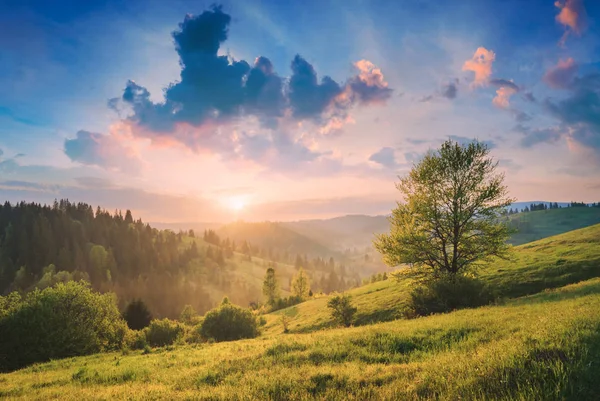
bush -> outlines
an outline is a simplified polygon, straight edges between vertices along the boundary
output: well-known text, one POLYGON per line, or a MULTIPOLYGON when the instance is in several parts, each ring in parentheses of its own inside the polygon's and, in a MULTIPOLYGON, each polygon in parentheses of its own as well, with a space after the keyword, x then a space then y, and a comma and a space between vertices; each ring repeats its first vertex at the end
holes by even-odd
POLYGON ((133 330, 141 330, 149 326, 152 319, 152 316, 148 308, 145 303, 141 300, 134 300, 127 306, 123 314, 123 316, 129 328, 133 330))
POLYGON ((332 317, 339 323, 347 327, 349 327, 352 323, 354 315, 357 311, 356 307, 352 306, 351 301, 351 296, 343 294, 341 295, 336 295, 329 299, 327 306, 332 310, 331 313, 332 317))
POLYGON ((146 336, 146 332, 142 330, 137 331, 133 330, 129 330, 127 337, 127 344, 129 348, 135 350, 139 350, 144 349, 148 345, 146 336))
POLYGON ((146 333, 146 338, 149 345, 156 347, 171 345, 182 335, 184 331, 182 326, 177 322, 166 318, 159 320, 152 320, 149 326, 145 329, 146 333))
POLYGON ((107 350, 121 348, 124 343, 127 327, 119 312, 113 294, 100 294, 92 291, 88 284, 83 282, 67 282, 41 290, 32 291, 16 303, 17 297, 12 297, 11 306, 0 315, 0 370, 14 370, 36 362, 42 362, 53 359, 85 355, 107 350))
POLYGON ((271 312, 290 307, 300 303, 303 301, 303 298, 299 296, 291 295, 289 297, 285 298, 280 298, 276 299, 272 306, 270 310, 271 312))
POLYGON ((255 338, 259 333, 257 320, 250 310, 233 305, 224 299, 224 302, 217 308, 210 311, 205 315, 204 320, 199 327, 199 332, 201 336, 207 339, 213 339, 216 341, 231 341, 246 338, 255 338))
POLYGON ((415 288, 411 291, 408 307, 406 313, 407 317, 424 316, 436 313, 443 313, 458 309, 482 306, 492 303, 495 299, 494 294, 486 284, 479 280, 473 278, 462 276, 444 277, 415 288))

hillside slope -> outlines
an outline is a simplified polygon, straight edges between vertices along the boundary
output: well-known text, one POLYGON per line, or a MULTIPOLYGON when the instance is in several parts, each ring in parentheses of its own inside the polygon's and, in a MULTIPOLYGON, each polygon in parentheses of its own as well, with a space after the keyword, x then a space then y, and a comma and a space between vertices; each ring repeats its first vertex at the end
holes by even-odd
POLYGON ((600 278, 512 301, 500 306, 491 306, 407 321, 402 320, 346 329, 337 329, 308 334, 273 335, 252 340, 158 349, 149 354, 138 351, 128 354, 112 353, 52 361, 0 376, 0 397, 27 400, 57 398, 65 400, 96 399, 209 399, 213 400, 252 399, 271 400, 430 399, 451 400, 506 399, 591 400, 600 392, 600 383, 597 379, 597 362, 600 357, 600 278))
POLYGON ((281 251, 287 252, 291 255, 300 254, 315 257, 319 256, 322 257, 338 256, 338 252, 331 250, 324 245, 308 237, 290 229, 278 223, 268 222, 259 222, 253 223, 240 221, 223 226, 218 230, 218 234, 223 238, 227 237, 239 243, 245 240, 264 249, 272 248, 281 251))
POLYGON ((285 222, 281 224, 307 237, 312 238, 332 249, 343 250, 350 248, 363 248, 371 246, 374 235, 389 231, 389 224, 386 216, 348 215, 329 219, 319 220, 304 220, 292 222, 285 222))
POLYGON ((600 223, 600 208, 594 207, 570 207, 568 208, 552 209, 515 214, 510 216, 513 227, 517 228, 518 232, 512 235, 508 243, 515 245, 519 245, 585 227, 600 223))
MULTIPOLYGON (((516 297, 535 293, 548 288, 554 288, 590 278, 600 276, 600 224, 516 247, 511 261, 498 260, 482 267, 477 271, 481 278, 487 281, 500 291, 501 296, 516 297)), ((410 284, 408 280, 397 282, 393 278, 347 291, 353 298, 353 302, 358 309, 356 320, 357 325, 367 324, 372 322, 392 320, 400 316, 408 296, 410 284)), ((290 332, 308 332, 334 325, 326 307, 327 297, 322 297, 267 315, 266 331, 272 333, 281 332, 280 315, 285 313, 290 319, 290 332)))

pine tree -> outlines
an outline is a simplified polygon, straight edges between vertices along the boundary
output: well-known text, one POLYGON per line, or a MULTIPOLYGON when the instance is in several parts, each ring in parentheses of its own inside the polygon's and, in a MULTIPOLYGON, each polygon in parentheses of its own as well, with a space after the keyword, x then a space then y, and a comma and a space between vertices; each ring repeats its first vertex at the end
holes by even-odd
POLYGON ((272 268, 268 268, 263 283, 263 287, 262 291, 268 305, 273 305, 280 296, 280 290, 278 281, 276 277, 275 270, 272 268))

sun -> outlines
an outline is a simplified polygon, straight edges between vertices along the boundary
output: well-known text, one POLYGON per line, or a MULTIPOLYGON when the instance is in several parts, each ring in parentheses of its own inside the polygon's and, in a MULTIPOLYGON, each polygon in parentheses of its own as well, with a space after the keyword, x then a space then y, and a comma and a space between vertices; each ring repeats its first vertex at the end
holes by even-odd
POLYGON ((238 212, 242 210, 246 207, 247 203, 247 198, 244 196, 232 196, 227 199, 225 203, 227 207, 236 212, 238 212))

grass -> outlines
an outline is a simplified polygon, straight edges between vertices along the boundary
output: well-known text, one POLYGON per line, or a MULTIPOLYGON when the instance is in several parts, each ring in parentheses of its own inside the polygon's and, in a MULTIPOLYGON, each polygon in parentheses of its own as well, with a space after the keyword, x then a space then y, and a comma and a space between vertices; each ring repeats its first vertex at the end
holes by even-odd
MULTIPOLYGON (((600 276, 600 224, 515 247, 511 260, 497 260, 479 268, 477 274, 499 291, 500 296, 512 298, 539 292, 547 288, 555 288, 590 278, 600 276)), ((355 325, 360 325, 393 320, 401 316, 408 298, 410 284, 408 280, 399 283, 392 279, 388 279, 347 291, 352 297, 353 303, 358 309, 355 325)), ((310 300, 295 306, 267 315, 266 332, 272 334, 281 332, 280 315, 284 314, 289 317, 289 331, 295 333, 308 332, 334 326, 326 307, 327 297, 310 300)))
POLYGON ((512 261, 499 260, 481 267, 478 275, 499 289, 504 297, 500 304, 411 320, 396 320, 403 308, 411 283, 391 280, 374 283, 349 291, 358 310, 355 328, 334 328, 326 305, 327 297, 322 297, 267 315, 267 323, 260 338, 226 343, 188 345, 155 349, 150 353, 128 351, 52 361, 0 376, 0 399, 150 399, 260 400, 434 399, 579 400, 596 399, 600 389, 600 280, 600 256, 600 224, 516 247, 512 261), (289 316, 290 334, 282 334, 281 314, 289 316))
POLYGON ((510 216, 513 223, 521 227, 520 232, 515 233, 511 238, 509 242, 514 245, 519 245, 530 242, 600 223, 600 208, 593 208, 576 207, 572 208, 566 208, 520 213, 510 216))
POLYGON ((268 335, 253 340, 159 349, 145 355, 140 352, 103 354, 49 362, 0 376, 0 396, 9 399, 191 399, 230 400, 259 399, 264 400, 409 399, 546 399, 593 399, 600 390, 598 379, 600 354, 600 278, 510 301, 503 304, 407 321, 402 320, 346 329, 335 329, 306 334, 268 335))

